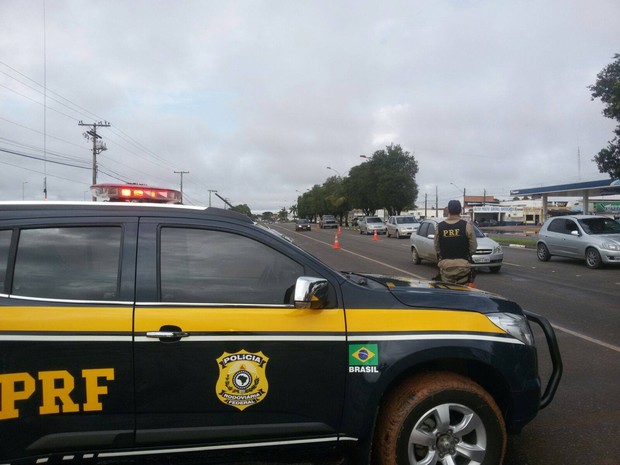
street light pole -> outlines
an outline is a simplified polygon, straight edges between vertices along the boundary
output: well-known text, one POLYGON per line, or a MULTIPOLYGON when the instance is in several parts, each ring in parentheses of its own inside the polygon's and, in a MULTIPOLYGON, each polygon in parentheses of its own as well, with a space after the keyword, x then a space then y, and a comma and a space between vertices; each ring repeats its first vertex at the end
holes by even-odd
POLYGON ((335 173, 339 176, 337 177, 341 177, 340 173, 335 169, 329 166, 326 167, 326 168, 335 172, 337 172, 335 173))

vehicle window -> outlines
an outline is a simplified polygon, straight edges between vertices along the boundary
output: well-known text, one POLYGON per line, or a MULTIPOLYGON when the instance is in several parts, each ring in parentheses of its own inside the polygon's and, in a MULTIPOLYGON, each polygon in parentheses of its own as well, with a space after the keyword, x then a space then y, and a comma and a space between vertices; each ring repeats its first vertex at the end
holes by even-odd
POLYGON ((183 302, 237 304, 292 304, 294 286, 298 277, 304 274, 304 267, 277 251, 255 240, 236 234, 210 230, 168 227, 161 230, 160 243, 160 300, 166 302, 183 302))
POLYGON ((482 238, 486 237, 484 233, 479 229, 478 228, 477 226, 473 225, 474 235, 475 233, 476 238, 482 238))
POLYGON ((578 220, 586 233, 594 235, 599 234, 609 234, 620 233, 620 223, 617 222, 609 218, 590 218, 586 219, 578 220))
POLYGON ((566 220, 565 226, 566 230, 565 234, 569 234, 573 231, 577 231, 579 230, 576 223, 574 221, 570 220, 566 220))
POLYGON ((9 250, 11 242, 12 232, 11 230, 4 230, 0 232, 0 293, 5 293, 5 288, 4 290, 7 269, 8 263, 9 250))
POLYGON ((78 300, 117 300, 119 286, 120 258, 122 233, 119 226, 113 227, 80 227, 25 229, 20 232, 14 272, 12 294, 31 297, 78 300))
POLYGON ((397 222, 401 224, 409 224, 416 223, 416 222, 415 218, 411 217, 402 217, 397 219, 397 222))
POLYGON ((380 218, 376 217, 370 217, 366 219, 367 223, 381 223, 381 222, 380 218))
POLYGON ((429 224, 431 223, 425 222, 427 223, 422 223, 422 224, 418 230, 418 235, 425 237, 428 235, 429 224))
POLYGON ((562 219, 557 219, 551 221, 548 227, 548 231, 566 234, 568 233, 565 226, 566 222, 566 220, 562 219))

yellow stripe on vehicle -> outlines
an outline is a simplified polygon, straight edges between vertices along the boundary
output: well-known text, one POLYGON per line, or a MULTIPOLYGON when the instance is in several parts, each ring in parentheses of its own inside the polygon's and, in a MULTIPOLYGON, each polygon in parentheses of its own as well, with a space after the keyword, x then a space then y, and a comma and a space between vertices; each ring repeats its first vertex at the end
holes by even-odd
POLYGON ((494 333, 505 334, 502 330, 496 326, 484 315, 476 312, 441 310, 423 310, 395 309, 391 310, 381 309, 348 309, 346 313, 347 317, 347 328, 349 333, 368 332, 375 333, 398 332, 449 331, 494 333))
POLYGON ((290 332, 298 333, 327 332, 344 332, 344 315, 342 309, 314 310, 310 309, 270 308, 178 308, 163 308, 159 307, 151 308, 137 307, 135 329, 137 333, 156 330, 165 325, 175 325, 181 327, 183 331, 196 332, 290 332))
POLYGON ((132 332, 133 307, 70 307, 54 306, 50 307, 38 306, 7 306, 0 309, 0 332, 12 331, 33 332, 65 332, 69 333, 84 332, 100 333, 105 332, 132 332))

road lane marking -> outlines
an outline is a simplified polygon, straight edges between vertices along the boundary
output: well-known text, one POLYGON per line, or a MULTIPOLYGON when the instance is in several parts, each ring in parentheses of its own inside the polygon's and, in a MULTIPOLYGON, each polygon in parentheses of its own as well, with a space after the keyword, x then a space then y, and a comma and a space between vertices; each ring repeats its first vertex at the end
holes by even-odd
MULTIPOLYGON (((340 251, 345 252, 381 265, 398 271, 405 274, 425 281, 429 279, 401 269, 388 264, 368 257, 345 249, 341 245, 340 251)), ((305 235, 301 235, 306 238, 320 243, 331 247, 333 245, 327 242, 305 235)))
POLYGON ((620 346, 613 345, 605 342, 574 331, 568 329, 554 324, 552 324, 553 328, 557 330, 579 338, 587 341, 601 346, 612 350, 620 353, 620 346))

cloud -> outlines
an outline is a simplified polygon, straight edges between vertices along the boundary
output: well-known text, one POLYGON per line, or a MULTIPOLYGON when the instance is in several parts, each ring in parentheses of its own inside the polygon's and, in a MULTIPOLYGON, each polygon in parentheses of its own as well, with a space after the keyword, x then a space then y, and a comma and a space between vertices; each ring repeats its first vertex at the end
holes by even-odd
MULTIPOLYGON (((208 189, 215 189, 233 203, 246 203, 254 210, 275 210, 293 203, 299 193, 334 174, 327 165, 344 175, 360 161, 359 154, 370 154, 393 142, 414 154, 419 163, 420 195, 440 193, 440 203, 458 194, 454 184, 474 194, 507 195, 510 189, 602 178, 591 159, 611 138, 615 123, 602 117, 600 101, 591 101, 587 87, 618 51, 620 4, 609 0, 536 2, 442 1, 422 4, 406 1, 289 2, 284 0, 213 2, 191 1, 112 1, 85 4, 77 1, 5 0, 0 5, 0 147, 84 166, 92 162, 91 146, 77 122, 109 121, 113 126, 100 129, 108 150, 101 154, 99 180, 113 182, 118 178, 177 188, 183 170, 185 196, 194 203, 208 204, 208 189)), ((88 169, 48 163, 0 152, 0 199, 30 198, 42 198, 43 177, 47 175, 50 198, 83 200, 93 175, 88 169)))

